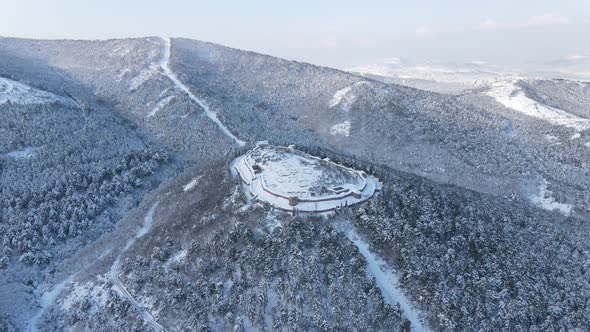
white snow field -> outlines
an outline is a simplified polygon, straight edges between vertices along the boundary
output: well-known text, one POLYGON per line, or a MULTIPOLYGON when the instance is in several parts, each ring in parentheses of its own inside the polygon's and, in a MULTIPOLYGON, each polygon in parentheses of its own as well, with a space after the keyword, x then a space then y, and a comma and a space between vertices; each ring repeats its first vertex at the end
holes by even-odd
POLYGON ((335 92, 328 104, 329 108, 334 108, 338 106, 343 110, 347 112, 350 111, 350 107, 356 99, 356 95, 352 91, 354 87, 360 86, 364 84, 369 84, 369 81, 359 81, 351 85, 341 89, 335 92))
POLYGON ((381 189, 381 184, 378 179, 359 171, 336 164, 328 160, 324 160, 299 151, 292 147, 272 146, 260 143, 257 147, 237 159, 233 165, 252 198, 260 203, 267 203, 277 209, 285 211, 310 212, 328 212, 365 201, 373 196, 375 192, 381 189))
POLYGON ((160 68, 163 70, 165 75, 182 91, 187 94, 189 98, 198 104, 204 111, 207 117, 209 117, 222 131, 225 135, 234 141, 239 146, 244 146, 245 142, 239 139, 233 134, 230 131, 218 118, 215 112, 211 111, 209 107, 205 102, 194 95, 187 86, 182 83, 172 71, 169 66, 169 63, 171 51, 171 43, 169 38, 162 38, 163 42, 162 52, 159 63, 160 68))
POLYGON ((374 276, 378 286, 382 293, 385 302, 391 305, 399 304, 406 318, 411 322, 411 330, 415 332, 422 332, 429 331, 421 319, 421 315, 411 302, 405 295, 399 284, 399 277, 396 271, 392 268, 388 267, 382 259, 370 251, 369 246, 359 235, 356 231, 350 224, 344 232, 347 237, 358 249, 361 254, 367 261, 367 275, 374 276))
POLYGON ((351 86, 348 86, 344 88, 340 90, 339 90, 335 93, 330 101, 329 106, 331 108, 336 107, 341 102, 343 97, 349 92, 351 91, 351 86))
POLYGON ((39 104, 48 103, 64 99, 54 94, 34 88, 24 84, 5 78, 0 77, 0 105, 9 102, 25 105, 32 104, 39 104))
POLYGON ((540 119, 555 125, 565 126, 580 131, 590 129, 590 120, 575 115, 570 113, 538 102, 528 97, 520 88, 515 85, 516 81, 501 81, 493 84, 486 94, 492 97, 504 106, 526 115, 540 119))

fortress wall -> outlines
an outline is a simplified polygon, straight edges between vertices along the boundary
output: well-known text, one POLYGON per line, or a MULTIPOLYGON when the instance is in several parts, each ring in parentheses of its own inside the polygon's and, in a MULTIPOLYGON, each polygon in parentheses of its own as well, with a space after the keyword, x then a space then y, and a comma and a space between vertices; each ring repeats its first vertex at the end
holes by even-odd
MULTIPOLYGON (((313 198, 299 199, 299 204, 295 206, 286 208, 285 206, 289 206, 289 196, 284 195, 274 192, 266 186, 264 179, 264 175, 261 174, 257 177, 248 160, 251 156, 252 150, 242 157, 234 166, 240 177, 243 183, 249 187, 249 191, 257 202, 264 204, 268 204, 274 208, 281 211, 290 212, 295 208, 295 211, 307 213, 314 212, 331 212, 339 209, 343 199, 353 196, 353 192, 349 189, 341 194, 320 198, 313 198), (275 197, 285 200, 284 206, 278 206, 272 203, 272 201, 266 201, 260 198, 253 190, 253 186, 256 180, 259 180, 261 188, 267 193, 275 197), (305 208, 311 204, 331 202, 334 201, 334 206, 330 208, 325 208, 316 210, 315 208, 305 208), (250 174, 242 174, 247 171, 250 174), (251 180, 246 179, 250 175, 251 180), (246 165, 240 165, 242 163, 246 165)), ((362 194, 367 188, 368 184, 368 180, 364 173, 339 164, 316 157, 303 152, 285 147, 274 147, 283 150, 288 153, 298 154, 303 157, 318 160, 322 163, 327 163, 335 167, 344 168, 362 179, 362 187, 357 189, 362 194)), ((371 194, 364 199, 355 197, 353 202, 346 201, 348 207, 364 202, 373 196, 379 189, 377 184, 371 194)))

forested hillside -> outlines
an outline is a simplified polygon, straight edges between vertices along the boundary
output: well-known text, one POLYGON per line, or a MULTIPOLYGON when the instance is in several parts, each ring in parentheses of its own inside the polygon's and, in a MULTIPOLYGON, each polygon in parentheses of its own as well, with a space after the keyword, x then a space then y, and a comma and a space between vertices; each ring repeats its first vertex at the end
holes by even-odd
MULTIPOLYGON (((590 288, 586 277, 590 211, 590 123, 587 83, 564 80, 526 79, 497 81, 455 94, 436 93, 384 82, 355 74, 188 39, 149 37, 98 41, 0 38, 0 330, 192 331, 197 330, 350 330, 407 331, 588 330, 590 288), (248 195, 232 167, 234 160, 263 140, 275 145, 295 145, 299 150, 369 174, 382 183, 384 190, 353 209, 346 204, 334 214, 282 213, 248 195)), ((307 182, 287 163, 276 163, 272 172, 288 174, 301 189, 307 182)), ((323 192, 336 190, 324 183, 323 192)))

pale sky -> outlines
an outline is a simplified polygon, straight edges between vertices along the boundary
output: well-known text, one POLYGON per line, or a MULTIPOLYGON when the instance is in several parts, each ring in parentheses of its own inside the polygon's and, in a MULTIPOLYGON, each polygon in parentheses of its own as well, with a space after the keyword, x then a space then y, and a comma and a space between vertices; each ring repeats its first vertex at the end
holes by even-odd
POLYGON ((295 60, 336 67, 342 67, 382 62, 386 58, 398 57, 414 61, 485 61, 491 63, 513 65, 529 61, 542 62, 560 58, 590 55, 590 0, 407 0, 324 1, 299 0, 289 1, 273 0, 212 1, 94 0, 0 0, 0 36, 51 39, 71 38, 82 39, 102 39, 147 36, 164 36, 193 38, 295 60))

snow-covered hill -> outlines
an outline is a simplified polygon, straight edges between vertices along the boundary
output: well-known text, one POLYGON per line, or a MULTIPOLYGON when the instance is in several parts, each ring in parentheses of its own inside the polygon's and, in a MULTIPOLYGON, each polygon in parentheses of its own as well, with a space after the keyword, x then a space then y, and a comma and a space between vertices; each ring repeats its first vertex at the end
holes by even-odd
POLYGON ((590 129, 590 87, 586 82, 512 74, 484 64, 408 64, 391 60, 387 67, 369 66, 352 73, 187 39, 151 37, 103 41, 41 40, 0 38, 0 257, 0 329, 24 329, 27 321, 41 330, 145 330, 149 328, 177 330, 315 330, 407 331, 422 326, 434 330, 589 330, 590 287, 583 262, 589 261, 590 129), (339 211, 338 217, 281 213, 268 204, 249 202, 237 180, 229 175, 230 162, 263 140, 282 147, 292 144, 314 158, 270 160, 265 166, 273 176, 253 194, 280 193, 331 197, 348 191, 358 204, 339 211), (363 195, 361 179, 342 179, 340 172, 317 172, 315 160, 327 160, 377 178, 384 184, 380 194, 363 195), (359 237, 337 230, 339 219, 352 223, 359 237))

